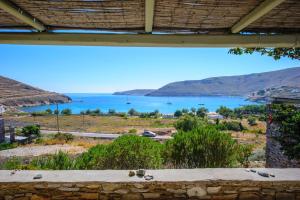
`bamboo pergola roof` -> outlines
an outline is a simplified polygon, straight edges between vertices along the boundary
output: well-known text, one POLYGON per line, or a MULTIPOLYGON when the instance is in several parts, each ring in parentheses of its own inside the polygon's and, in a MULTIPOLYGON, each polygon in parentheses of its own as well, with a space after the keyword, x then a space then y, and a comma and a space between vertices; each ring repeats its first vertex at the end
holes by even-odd
MULTIPOLYGON (((78 34, 96 33, 113 33, 124 34, 125 40, 129 41, 131 36, 125 34, 132 34, 141 35, 142 39, 148 38, 144 35, 153 35, 149 38, 167 37, 161 35, 171 35, 200 36, 206 38, 202 36, 216 36, 236 39, 236 36, 246 35, 257 36, 284 36, 285 40, 276 38, 277 41, 283 46, 299 46, 300 20, 300 0, 0 0, 0 30, 10 30, 13 32, 7 33, 0 33, 0 43, 6 43, 9 33, 11 36, 10 40, 19 40, 15 36, 20 34, 12 33, 17 30, 20 32, 28 30, 33 32, 21 35, 26 37, 20 39, 29 41, 28 35, 38 37, 46 37, 45 35, 53 37, 54 33, 58 33, 66 32, 73 36, 76 31, 78 34), (79 30, 84 32, 78 33, 79 30)), ((264 43, 266 37, 253 39, 252 44, 261 42, 265 45, 272 42, 264 43)), ((95 43, 102 38, 94 38, 95 43)), ((52 37, 48 40, 55 40, 52 37)), ((186 39, 180 42, 185 43, 186 39)), ((41 41, 46 39, 40 38, 41 41)), ((30 38, 34 41, 34 37, 30 38)))

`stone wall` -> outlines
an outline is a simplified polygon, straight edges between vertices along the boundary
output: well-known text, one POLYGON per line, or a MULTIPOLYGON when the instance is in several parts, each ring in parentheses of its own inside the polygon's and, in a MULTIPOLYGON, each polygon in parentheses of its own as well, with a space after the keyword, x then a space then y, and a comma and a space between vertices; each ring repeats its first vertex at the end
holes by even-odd
MULTIPOLYGON (((283 152, 281 149, 281 145, 277 139, 276 140, 277 137, 282 135, 279 124, 273 121, 270 123, 269 119, 267 122, 266 143, 266 167, 273 168, 293 168, 300 167, 300 160, 292 160, 283 154, 283 152)), ((271 113, 271 111, 268 112, 271 113)))
POLYGON ((0 143, 4 142, 5 140, 5 133, 4 120, 0 114, 0 143))
POLYGON ((275 178, 260 177, 257 173, 248 172, 243 169, 198 169, 196 170, 152 170, 150 174, 154 174, 154 180, 148 182, 141 178, 128 178, 127 171, 112 171, 108 170, 98 171, 73 171, 69 172, 65 171, 45 171, 41 172, 31 171, 18 171, 13 175, 8 171, 0 171, 0 199, 3 200, 32 200, 53 199, 57 200, 90 199, 100 199, 107 200, 111 199, 132 200, 157 199, 168 199, 172 200, 181 199, 201 199, 224 200, 300 200, 300 179, 299 169, 282 171, 276 170, 271 172, 275 174, 275 178), (42 173, 44 177, 40 180, 33 180, 32 175, 42 173))

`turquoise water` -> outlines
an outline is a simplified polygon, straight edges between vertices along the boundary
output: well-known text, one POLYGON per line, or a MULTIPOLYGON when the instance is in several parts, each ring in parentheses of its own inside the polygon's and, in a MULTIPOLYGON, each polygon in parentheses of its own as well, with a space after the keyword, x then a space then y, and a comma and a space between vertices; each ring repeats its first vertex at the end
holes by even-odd
MULTIPOLYGON (((247 101, 242 97, 225 97, 227 96, 215 97, 206 96, 200 97, 158 97, 136 96, 127 96, 107 94, 73 94, 65 94, 72 98, 73 102, 64 104, 59 104, 59 110, 70 108, 74 114, 77 114, 88 109, 92 110, 99 108, 102 112, 106 112, 110 109, 114 109, 118 112, 126 112, 132 108, 140 112, 151 112, 157 109, 162 113, 168 114, 169 113, 174 113, 177 109, 206 107, 210 111, 214 111, 222 105, 226 106, 230 108, 235 108, 244 105, 253 104, 257 103, 247 101), (132 104, 127 104, 127 100, 132 104), (169 101, 172 104, 168 104, 169 101)), ((55 105, 47 105, 43 106, 26 107, 22 109, 25 111, 30 112, 38 111, 42 111, 49 108, 55 111, 56 107, 55 105)))

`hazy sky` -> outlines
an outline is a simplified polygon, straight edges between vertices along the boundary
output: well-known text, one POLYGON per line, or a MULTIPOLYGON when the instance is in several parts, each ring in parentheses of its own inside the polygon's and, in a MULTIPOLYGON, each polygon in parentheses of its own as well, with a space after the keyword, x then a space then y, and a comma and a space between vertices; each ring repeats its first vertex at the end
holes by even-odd
POLYGON ((158 88, 170 82, 185 80, 194 80, 217 76, 236 75, 269 71, 292 67, 300 67, 300 62, 295 60, 283 59, 276 61, 269 57, 257 55, 249 55, 237 56, 228 54, 228 49, 204 48, 145 48, 123 47, 89 47, 67 46, 36 46, 14 45, 0 45, 0 75, 15 79, 47 90, 65 93, 70 92, 109 92, 120 91, 129 89, 158 88))

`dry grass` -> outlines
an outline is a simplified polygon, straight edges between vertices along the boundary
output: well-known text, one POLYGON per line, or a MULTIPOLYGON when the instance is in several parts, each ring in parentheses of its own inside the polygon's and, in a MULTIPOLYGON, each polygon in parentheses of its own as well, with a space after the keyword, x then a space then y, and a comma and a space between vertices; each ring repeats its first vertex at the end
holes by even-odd
MULTIPOLYGON (((83 117, 78 115, 72 115, 70 116, 59 116, 60 129, 66 131, 72 131, 95 132, 118 133, 123 133, 127 132, 131 129, 136 129, 140 134, 144 129, 161 130, 167 130, 174 129, 173 127, 174 119, 147 119, 135 117, 128 117, 128 118, 113 116, 85 116, 83 121, 83 117)), ((42 129, 55 130, 57 129, 56 122, 56 115, 50 116, 40 116, 34 118, 30 116, 25 116, 15 119, 22 122, 36 123, 40 124, 42 129)))

